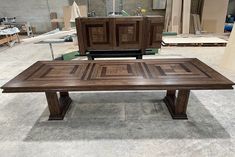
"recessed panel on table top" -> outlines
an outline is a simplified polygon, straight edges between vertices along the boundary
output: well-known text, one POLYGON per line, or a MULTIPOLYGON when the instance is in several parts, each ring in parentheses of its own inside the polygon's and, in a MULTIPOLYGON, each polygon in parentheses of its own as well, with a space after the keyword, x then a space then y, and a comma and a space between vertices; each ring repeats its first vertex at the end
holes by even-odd
POLYGON ((22 91, 35 91, 58 90, 114 90, 143 89, 222 89, 231 89, 234 83, 229 80, 208 66, 197 59, 158 59, 156 60, 123 60, 109 61, 105 60, 95 61, 39 61, 27 69, 15 78, 2 87, 5 92, 22 91))

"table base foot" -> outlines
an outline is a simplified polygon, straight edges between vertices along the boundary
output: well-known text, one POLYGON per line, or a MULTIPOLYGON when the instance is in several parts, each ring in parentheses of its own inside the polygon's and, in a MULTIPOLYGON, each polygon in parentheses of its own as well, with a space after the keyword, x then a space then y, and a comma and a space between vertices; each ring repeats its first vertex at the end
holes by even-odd
POLYGON ((46 95, 49 109, 50 113, 49 120, 63 120, 66 113, 69 108, 70 104, 72 103, 72 99, 69 96, 68 92, 60 92, 60 96, 59 100, 56 92, 46 92, 46 95))
POLYGON ((178 92, 178 96, 175 95, 176 91, 167 91, 167 94, 165 98, 164 97, 164 101, 173 119, 179 120, 188 119, 187 116, 186 112, 188 101, 190 91, 188 90, 179 90, 178 92))

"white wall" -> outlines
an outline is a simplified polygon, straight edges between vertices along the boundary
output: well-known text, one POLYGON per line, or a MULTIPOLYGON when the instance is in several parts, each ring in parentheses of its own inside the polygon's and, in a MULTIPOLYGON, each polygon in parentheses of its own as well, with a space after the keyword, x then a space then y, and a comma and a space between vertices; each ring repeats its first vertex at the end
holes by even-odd
POLYGON ((30 22, 32 26, 36 27, 36 31, 39 32, 46 32, 51 30, 50 16, 50 12, 57 12, 58 17, 62 17, 63 15, 63 11, 62 7, 68 5, 70 5, 69 4, 68 0, 0 0, 0 17, 16 17, 16 20, 21 22, 22 21, 26 21, 30 22))

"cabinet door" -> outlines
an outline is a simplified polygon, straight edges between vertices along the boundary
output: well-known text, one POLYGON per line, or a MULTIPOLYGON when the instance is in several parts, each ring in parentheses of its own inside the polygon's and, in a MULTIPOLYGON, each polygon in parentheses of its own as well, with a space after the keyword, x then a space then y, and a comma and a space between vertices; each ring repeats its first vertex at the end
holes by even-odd
POLYGON ((144 40, 148 42, 146 43, 145 47, 148 48, 160 48, 161 46, 162 37, 162 33, 164 28, 164 18, 162 17, 146 17, 145 20, 145 24, 146 30, 145 37, 146 39, 144 40))
POLYGON ((114 46, 113 50, 118 50, 135 49, 141 49, 142 39, 143 18, 141 17, 134 17, 136 18, 131 17, 131 18, 126 17, 124 18, 115 18, 114 23, 114 35, 115 37, 113 38, 114 46))
POLYGON ((83 18, 85 19, 81 19, 81 26, 83 41, 87 51, 92 50, 111 50, 112 48, 112 34, 110 24, 110 19, 104 18, 83 18))

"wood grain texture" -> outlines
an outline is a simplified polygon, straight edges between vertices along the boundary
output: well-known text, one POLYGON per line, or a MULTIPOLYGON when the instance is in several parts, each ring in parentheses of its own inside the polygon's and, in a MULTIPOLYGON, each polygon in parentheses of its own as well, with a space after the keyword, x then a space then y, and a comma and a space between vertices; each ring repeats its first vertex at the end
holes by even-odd
POLYGON ((103 61, 99 60, 95 61, 41 61, 37 62, 10 81, 3 86, 2 85, 3 92, 36 92, 59 91, 86 91, 109 90, 167 90, 198 89, 232 89, 233 82, 229 80, 199 60, 194 58, 189 58, 185 59, 167 59, 145 60, 133 60, 103 61))
POLYGON ((168 90, 164 100, 173 119, 187 119, 187 115, 186 113, 189 95, 191 89, 232 89, 233 82, 232 82, 199 60, 194 58, 189 58, 187 59, 168 59, 146 60, 138 60, 90 61, 40 61, 31 66, 13 79, 0 88, 2 88, 4 92, 45 92, 50 113, 49 120, 63 120, 64 117, 72 101, 69 95, 68 91, 76 91, 119 90, 168 90), (58 98, 57 92, 60 92, 60 98, 58 98), (178 90, 178 94, 176 96, 176 90, 178 90))
POLYGON ((161 44, 162 32, 164 28, 164 18, 161 16, 148 16, 144 17, 140 16, 133 16, 129 17, 92 17, 86 18, 80 17, 76 19, 76 25, 78 37, 79 50, 81 54, 85 55, 87 51, 113 51, 140 50, 144 53, 146 48, 160 48, 161 44))

